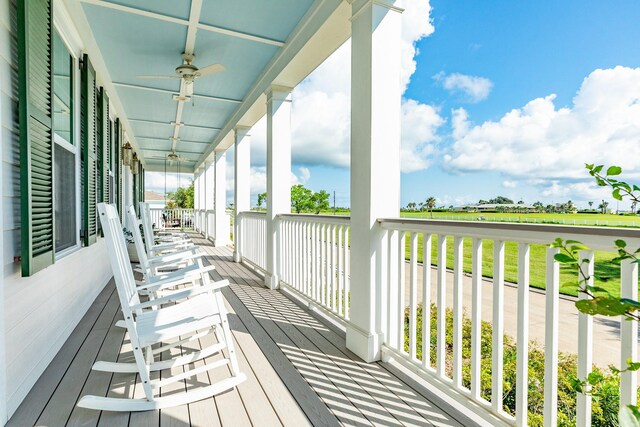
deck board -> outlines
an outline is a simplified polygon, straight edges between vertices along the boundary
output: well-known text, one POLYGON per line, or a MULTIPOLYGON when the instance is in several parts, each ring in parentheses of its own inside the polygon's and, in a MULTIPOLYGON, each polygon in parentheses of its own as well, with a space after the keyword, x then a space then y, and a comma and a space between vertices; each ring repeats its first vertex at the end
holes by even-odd
MULTIPOLYGON (((131 347, 125 331, 114 325, 122 317, 112 282, 105 288, 39 381, 40 388, 34 388, 7 425, 132 426, 190 426, 209 427, 232 426, 330 426, 341 425, 364 426, 376 425, 395 426, 461 426, 457 420, 433 402, 438 400, 416 389, 380 363, 365 364, 346 348, 343 335, 328 327, 312 314, 281 292, 268 290, 262 286, 263 279, 247 267, 233 262, 231 248, 215 248, 200 236, 192 235, 194 241, 206 255, 203 260, 216 266, 212 276, 215 280, 228 279, 232 285, 223 291, 229 312, 229 320, 241 369, 249 378, 237 388, 208 399, 185 406, 140 413, 119 413, 84 410, 75 406, 79 397, 88 393, 121 397, 144 397, 136 375, 100 373, 89 369, 95 360, 132 361, 131 347)), ((229 376, 230 367, 222 367, 163 388, 162 395, 208 384, 229 376)), ((215 336, 207 336, 171 350, 173 354, 210 345, 216 341, 215 336)), ((173 373, 216 361, 220 354, 182 368, 174 368, 173 373)))

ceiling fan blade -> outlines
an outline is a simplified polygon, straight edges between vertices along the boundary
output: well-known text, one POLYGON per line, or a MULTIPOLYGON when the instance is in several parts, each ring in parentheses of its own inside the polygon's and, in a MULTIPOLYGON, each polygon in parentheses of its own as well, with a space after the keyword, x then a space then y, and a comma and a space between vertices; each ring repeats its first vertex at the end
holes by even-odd
POLYGON ((208 66, 200 68, 199 68, 196 74, 199 77, 205 77, 212 74, 221 72, 225 70, 225 67, 221 64, 213 64, 208 66))
POLYGON ((137 78, 146 79, 172 79, 181 78, 181 77, 176 75, 172 76, 167 76, 147 75, 138 75, 137 78))

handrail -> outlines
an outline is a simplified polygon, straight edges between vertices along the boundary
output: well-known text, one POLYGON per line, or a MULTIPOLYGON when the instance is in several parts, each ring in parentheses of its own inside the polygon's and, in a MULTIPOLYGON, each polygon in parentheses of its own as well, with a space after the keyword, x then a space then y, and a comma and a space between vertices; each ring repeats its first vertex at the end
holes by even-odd
POLYGON ((280 214, 276 216, 280 219, 284 219, 294 221, 300 221, 312 223, 316 222, 323 223, 328 223, 335 224, 346 225, 350 223, 350 216, 317 215, 311 214, 280 214))
POLYGON ((401 229, 407 232, 427 232, 435 234, 470 237, 508 241, 512 240, 532 244, 549 244, 558 237, 569 238, 580 241, 594 250, 612 251, 614 247, 613 240, 618 239, 624 239, 631 247, 640 247, 640 229, 591 227, 581 226, 569 226, 549 224, 532 224, 489 222, 477 222, 399 218, 385 218, 377 220, 383 229, 396 230, 401 229))

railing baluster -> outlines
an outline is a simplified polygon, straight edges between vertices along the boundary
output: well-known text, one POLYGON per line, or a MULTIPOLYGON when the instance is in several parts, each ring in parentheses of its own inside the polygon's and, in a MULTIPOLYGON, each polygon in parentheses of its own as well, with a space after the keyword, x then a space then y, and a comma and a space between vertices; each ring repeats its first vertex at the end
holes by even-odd
POLYGON ((337 256, 336 251, 336 226, 332 224, 331 229, 331 307, 334 312, 337 312, 337 306, 336 302, 337 297, 336 290, 337 286, 336 271, 336 260, 337 256))
POLYGON ((398 322, 397 326, 398 330, 398 350, 404 353, 405 336, 404 332, 405 308, 405 290, 406 270, 405 262, 406 252, 406 232, 400 231, 398 238, 398 286, 397 290, 398 296, 397 305, 398 303, 398 314, 397 312, 398 322))
POLYGON ((557 424, 557 410, 558 372, 558 336, 559 292, 559 266, 553 257, 560 251, 556 248, 548 247, 546 257, 546 302, 545 307, 546 311, 545 322, 545 350, 544 399, 544 427, 555 427, 557 424))
POLYGON ((399 316, 398 311, 399 302, 398 297, 398 290, 392 287, 393 283, 399 285, 398 279, 399 275, 398 251, 399 245, 398 246, 399 237, 401 232, 393 230, 388 233, 388 257, 389 261, 388 276, 388 281, 389 285, 387 291, 387 334, 389 346, 399 350, 398 343, 398 320, 399 316))
POLYGON ((438 239, 437 294, 437 332, 436 365, 436 371, 441 377, 445 377, 446 331, 446 277, 447 273, 446 266, 446 235, 439 234, 437 237, 438 239))
POLYGON ((530 248, 529 244, 523 243, 519 243, 518 248, 518 281, 517 296, 518 300, 517 309, 517 332, 516 377, 516 425, 520 427, 528 425, 528 361, 529 327, 529 292, 530 264, 530 248))
POLYGON ((504 241, 494 240, 493 281, 493 305, 492 310, 493 314, 492 329, 492 397, 491 401, 494 411, 502 411, 503 399, 503 355, 504 311, 503 312, 504 301, 504 241))
POLYGON ((350 266, 349 262, 350 256, 350 244, 349 246, 350 227, 345 225, 344 238, 344 303, 344 315, 345 319, 349 320, 350 316, 350 266))
POLYGON ((454 387, 462 388, 462 336, 463 310, 462 306, 463 292, 463 241, 462 237, 456 236, 453 243, 454 259, 453 308, 453 375, 454 387))
MULTIPOLYGON (((631 359, 632 362, 638 362, 638 343, 637 345, 638 323, 635 321, 626 321, 622 320, 620 333, 621 341, 621 369, 627 368, 627 359, 631 359)), ((621 263, 621 297, 638 301, 638 264, 630 261, 632 260, 623 260, 621 263)), ((637 376, 637 372, 630 371, 621 373, 620 392, 620 403, 621 407, 627 405, 636 405, 637 399, 636 393, 638 385, 637 376)))
POLYGON ((416 354, 417 348, 417 322, 417 303, 418 277, 417 269, 418 247, 418 233, 410 233, 410 258, 409 305, 410 309, 409 330, 409 355, 412 360, 417 360, 416 354))
MULTIPOLYGON (((593 317, 587 314, 580 312, 578 314, 578 378, 584 381, 592 370, 593 336, 593 317)), ((592 400, 591 396, 581 393, 577 393, 577 402, 576 426, 581 427, 586 427, 591 426, 592 410, 592 400)), ((579 258, 581 261, 581 267, 587 277, 586 285, 593 286, 594 262, 594 251, 580 251, 579 258)), ((584 293, 579 293, 579 299, 585 299, 590 298, 584 293)), ((578 280, 584 280, 580 276, 578 280)))
POLYGON ((337 255, 338 259, 338 281, 337 304, 337 309, 338 315, 342 316, 344 315, 343 308, 344 277, 344 245, 343 240, 344 230, 345 226, 338 226, 338 251, 337 255))
POLYGON ((482 358, 481 354, 482 320, 481 313, 482 315, 482 239, 474 238, 472 244, 472 310, 471 351, 471 392, 472 398, 479 400, 481 397, 481 366, 482 358))
POLYGON ((430 345, 431 337, 431 265, 432 243, 431 234, 423 233, 423 277, 422 300, 422 366, 425 368, 431 366, 430 359, 431 349, 430 345))

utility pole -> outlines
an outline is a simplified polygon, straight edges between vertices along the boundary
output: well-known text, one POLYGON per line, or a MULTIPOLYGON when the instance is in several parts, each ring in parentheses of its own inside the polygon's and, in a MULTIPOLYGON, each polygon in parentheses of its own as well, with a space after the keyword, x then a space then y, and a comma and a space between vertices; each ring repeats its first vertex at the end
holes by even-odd
POLYGON ((334 217, 336 214, 336 193, 334 189, 333 194, 333 203, 334 217))

